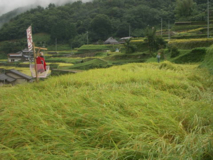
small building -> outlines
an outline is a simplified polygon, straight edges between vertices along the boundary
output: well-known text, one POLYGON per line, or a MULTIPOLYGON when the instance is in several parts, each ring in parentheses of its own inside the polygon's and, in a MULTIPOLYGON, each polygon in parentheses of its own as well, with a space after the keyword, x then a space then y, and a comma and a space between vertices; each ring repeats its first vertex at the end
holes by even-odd
POLYGON ((8 62, 16 62, 24 60, 23 59, 23 54, 21 53, 9 53, 8 56, 8 62))
POLYGON ((121 40, 127 40, 132 38, 134 37, 129 36, 131 37, 122 37, 121 40))
POLYGON ((5 70, 4 73, 0 74, 0 86, 4 85, 5 84, 10 84, 14 85, 19 84, 30 82, 33 82, 33 78, 18 71, 16 70, 12 69, 10 70, 5 70))
POLYGON ((112 37, 108 38, 104 43, 105 44, 119 44, 119 42, 112 37))
POLYGON ((33 61, 33 51, 29 51, 28 49, 25 49, 16 53, 9 53, 8 56, 8 62, 12 62, 25 61, 33 61))

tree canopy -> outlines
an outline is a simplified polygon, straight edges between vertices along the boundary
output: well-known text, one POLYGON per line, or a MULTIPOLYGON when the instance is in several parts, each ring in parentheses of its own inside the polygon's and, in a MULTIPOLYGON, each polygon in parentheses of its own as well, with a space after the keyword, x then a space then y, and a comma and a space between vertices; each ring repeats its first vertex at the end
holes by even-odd
MULTIPOLYGON (((148 26, 158 28, 160 28, 162 18, 164 22, 162 23, 166 26, 168 19, 173 24, 177 18, 182 19, 187 16, 195 16, 199 14, 198 10, 206 10, 206 1, 200 0, 135 0, 93 0, 93 1, 85 3, 78 1, 72 3, 68 3, 62 6, 57 6, 54 4, 49 4, 49 6, 45 8, 38 6, 37 8, 31 9, 13 18, 7 23, 4 24, 0 30, 0 41, 22 38, 26 35, 26 28, 31 24, 33 29, 33 34, 42 32, 50 34, 53 43, 57 37, 58 43, 71 42, 78 37, 86 37, 84 35, 89 32, 89 42, 95 42, 99 40, 105 41, 109 36, 116 37, 124 37, 129 36, 129 28, 131 28, 131 33, 135 36, 145 35, 145 30, 148 26)), ((4 21, 8 16, 4 15, 4 21)))

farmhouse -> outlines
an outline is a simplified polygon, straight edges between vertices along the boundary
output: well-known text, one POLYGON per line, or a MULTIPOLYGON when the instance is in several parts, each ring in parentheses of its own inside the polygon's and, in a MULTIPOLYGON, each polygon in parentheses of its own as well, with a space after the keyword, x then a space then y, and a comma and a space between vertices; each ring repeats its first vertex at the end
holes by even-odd
POLYGON ((5 84, 10 84, 14 85, 19 84, 30 82, 33 82, 33 78, 20 72, 16 70, 12 69, 13 70, 5 70, 5 73, 0 74, 0 86, 4 85, 5 84))
POLYGON ((119 42, 112 37, 108 38, 104 43, 105 44, 119 44, 119 42))
POLYGON ((25 49, 16 53, 9 53, 8 56, 8 62, 12 62, 25 61, 30 61, 31 60, 32 62, 33 58, 32 60, 33 56, 33 51, 29 51, 28 49, 25 49))
POLYGON ((129 36, 131 37, 122 37, 121 40, 127 40, 132 38, 134 37, 129 36))

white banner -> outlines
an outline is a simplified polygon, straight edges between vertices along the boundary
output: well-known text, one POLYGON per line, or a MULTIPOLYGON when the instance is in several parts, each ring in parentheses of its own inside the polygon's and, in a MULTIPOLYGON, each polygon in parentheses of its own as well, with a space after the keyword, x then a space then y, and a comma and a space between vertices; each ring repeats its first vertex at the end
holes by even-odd
POLYGON ((32 28, 30 25, 27 30, 26 29, 27 35, 28 49, 30 52, 32 50, 33 46, 32 32, 32 28))

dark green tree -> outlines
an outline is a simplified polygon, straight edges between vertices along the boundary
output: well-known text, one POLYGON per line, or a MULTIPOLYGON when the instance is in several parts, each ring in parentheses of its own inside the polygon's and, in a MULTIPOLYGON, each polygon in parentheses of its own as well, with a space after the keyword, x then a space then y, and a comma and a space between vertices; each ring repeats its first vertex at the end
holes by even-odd
POLYGON ((23 41, 17 41, 13 42, 6 42, 2 43, 2 45, 0 47, 0 52, 4 53, 5 54, 11 53, 15 53, 24 49, 25 48, 27 43, 23 41))
POLYGON ((175 11, 176 13, 176 17, 179 18, 183 18, 183 17, 185 18, 191 16, 193 12, 194 6, 195 4, 193 0, 177 0, 176 5, 175 11))
POLYGON ((54 42, 57 37, 57 41, 60 43, 68 42, 69 40, 74 38, 76 35, 77 34, 75 25, 70 23, 65 20, 60 20, 62 21, 58 21, 58 23, 57 23, 52 27, 51 36, 51 38, 52 42, 53 40, 54 42))
POLYGON ((77 48, 85 44, 87 44, 87 33, 83 33, 85 34, 78 34, 77 37, 76 35, 74 39, 70 39, 70 41, 69 41, 72 48, 77 48))
POLYGON ((149 50, 151 56, 153 56, 153 51, 155 50, 156 46, 156 28, 155 27, 149 28, 151 27, 147 27, 145 31, 145 37, 146 35, 145 42, 147 43, 149 50))
POLYGON ((132 53, 134 53, 136 51, 137 47, 131 43, 131 38, 124 41, 126 42, 123 44, 125 49, 125 51, 127 54, 132 53))
POLYGON ((95 35, 95 40, 104 40, 108 38, 110 36, 112 28, 111 22, 108 16, 103 14, 98 14, 92 21, 90 26, 92 31, 96 36, 95 35))
POLYGON ((118 27, 116 34, 117 37, 128 37, 129 35, 129 26, 130 24, 126 22, 123 22, 119 24, 118 27))

